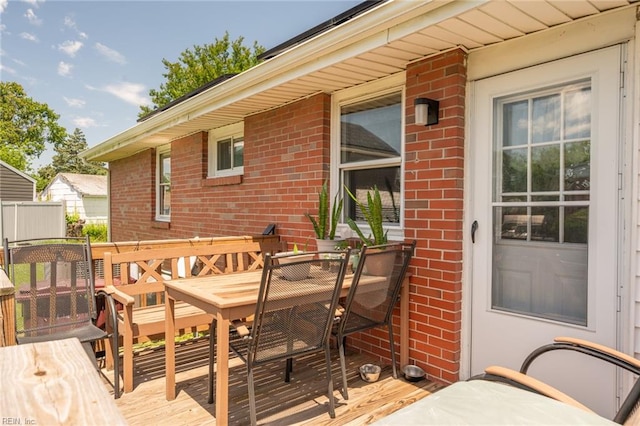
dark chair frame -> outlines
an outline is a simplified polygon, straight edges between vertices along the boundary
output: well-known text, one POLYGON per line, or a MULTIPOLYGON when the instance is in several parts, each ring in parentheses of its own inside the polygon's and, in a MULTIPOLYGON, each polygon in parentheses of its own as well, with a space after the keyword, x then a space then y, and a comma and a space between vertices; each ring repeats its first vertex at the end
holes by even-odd
POLYGON ((485 369, 485 373, 473 377, 468 380, 485 380, 501 382, 529 391, 537 393, 583 409, 588 409, 571 397, 531 377, 526 375, 529 368, 536 359, 542 355, 552 351, 561 350, 573 351, 590 356, 621 368, 635 375, 636 380, 613 419, 614 423, 625 424, 633 415, 638 416, 640 407, 640 380, 636 378, 640 375, 640 361, 630 356, 608 347, 585 340, 568 337, 556 337, 553 343, 542 346, 532 351, 525 359, 522 364, 519 372, 502 367, 491 366, 485 369))
MULTIPOLYGON (((95 325, 98 314, 97 309, 97 297, 103 298, 109 310, 106 320, 112 322, 117 312, 113 301, 104 290, 95 291, 95 284, 90 241, 88 236, 84 238, 45 238, 10 241, 5 237, 4 244, 4 268, 9 278, 16 286, 16 315, 18 306, 26 300, 29 319, 25 317, 21 328, 16 320, 16 340, 18 344, 57 340, 74 337, 79 339, 88 354, 94 362, 99 373, 101 372, 96 359, 95 342, 105 339, 117 339, 117 330, 111 334, 95 325), (69 282, 67 286, 58 286, 58 262, 69 263, 69 282), (50 281, 38 281, 37 274, 39 265, 50 264, 50 281), (18 282, 22 270, 19 265, 25 265, 29 271, 26 275, 27 282, 18 282), (19 285, 29 285, 28 290, 20 290, 19 285), (84 288, 78 285, 79 280, 83 282, 84 288), (46 316, 39 317, 43 311, 47 312, 46 316), (24 297, 20 297, 22 292, 26 293, 24 297)), ((118 345, 114 343, 114 398, 120 398, 119 379, 118 345)))
POLYGON ((393 311, 399 299, 402 284, 415 249, 416 241, 408 244, 400 242, 374 246, 363 246, 360 252, 360 258, 356 268, 351 286, 344 305, 344 309, 338 325, 333 331, 339 349, 343 386, 342 393, 344 398, 348 400, 348 395, 345 352, 346 337, 351 334, 379 327, 386 326, 388 331, 393 377, 398 378, 396 355, 392 321, 393 311), (358 296, 360 288, 359 284, 362 276, 366 275, 365 268, 368 263, 377 260, 376 258, 388 255, 391 251, 395 252, 393 268, 387 276, 389 281, 386 289, 387 293, 385 297, 384 315, 366 315, 354 312, 354 302, 358 296))

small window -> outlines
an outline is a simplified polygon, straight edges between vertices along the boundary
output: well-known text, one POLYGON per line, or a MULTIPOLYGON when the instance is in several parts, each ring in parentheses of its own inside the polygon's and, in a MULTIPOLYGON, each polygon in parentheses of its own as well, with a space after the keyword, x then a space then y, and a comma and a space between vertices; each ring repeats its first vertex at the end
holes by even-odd
POLYGON ((243 155, 244 143, 243 138, 227 138, 229 139, 224 139, 217 142, 217 151, 216 174, 233 172, 240 173, 243 166, 243 155))
POLYGON ((221 176, 240 175, 244 173, 244 138, 242 134, 242 123, 224 127, 210 131, 209 140, 209 177, 221 176))
POLYGON ((170 219, 171 207, 171 154, 169 148, 159 149, 157 155, 157 175, 156 180, 157 184, 156 199, 156 220, 168 221, 170 219))

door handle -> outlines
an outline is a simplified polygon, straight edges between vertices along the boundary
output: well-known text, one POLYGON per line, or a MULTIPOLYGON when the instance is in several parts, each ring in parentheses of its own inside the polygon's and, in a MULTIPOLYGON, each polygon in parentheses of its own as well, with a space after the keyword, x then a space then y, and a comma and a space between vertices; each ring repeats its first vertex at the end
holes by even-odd
POLYGON ((478 228, 478 223, 475 219, 471 226, 471 233, 472 243, 475 243, 475 234, 478 228))

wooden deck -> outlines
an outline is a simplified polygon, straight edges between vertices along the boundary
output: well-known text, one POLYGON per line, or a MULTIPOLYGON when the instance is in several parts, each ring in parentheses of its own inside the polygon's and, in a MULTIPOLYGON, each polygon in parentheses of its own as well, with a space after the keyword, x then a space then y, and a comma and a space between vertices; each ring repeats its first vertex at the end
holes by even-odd
MULTIPOLYGON (((335 349, 332 366, 336 401, 336 419, 331 419, 328 415, 323 355, 316 355, 295 361, 291 383, 285 383, 283 379, 284 364, 274 363, 256 370, 256 394, 259 425, 367 425, 428 395, 443 386, 424 380, 413 384, 401 378, 393 379, 390 366, 383 366, 380 380, 374 383, 366 383, 358 375, 358 366, 371 361, 359 354, 347 355, 350 400, 345 401, 339 391, 340 375, 339 360, 335 349)), ((164 360, 164 348, 143 351, 135 356, 135 387, 133 392, 124 395, 115 402, 130 425, 215 425, 214 406, 207 401, 208 339, 203 339, 179 345, 176 352, 177 396, 173 402, 165 399, 164 360)), ((237 360, 233 360, 230 372, 229 424, 234 425, 249 425, 249 413, 245 366, 237 360)), ((112 372, 105 372, 105 377, 112 381, 112 372)), ((113 390, 110 382, 107 387, 112 394, 113 390)))

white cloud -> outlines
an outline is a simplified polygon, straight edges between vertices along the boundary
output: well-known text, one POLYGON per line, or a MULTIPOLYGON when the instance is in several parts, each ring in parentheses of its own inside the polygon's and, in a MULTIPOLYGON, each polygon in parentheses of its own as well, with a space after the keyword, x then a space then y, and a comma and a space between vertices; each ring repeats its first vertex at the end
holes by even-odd
POLYGON ((106 46, 100 43, 95 43, 94 47, 98 52, 108 60, 121 64, 126 64, 127 61, 123 55, 117 51, 106 46))
POLYGON ((26 17, 30 24, 39 26, 42 24, 42 20, 36 16, 35 12, 31 9, 27 9, 27 10, 24 16, 26 17))
POLYGON ((68 40, 58 45, 58 49, 66 54, 71 57, 74 57, 81 48, 83 45, 83 43, 79 41, 72 41, 68 40))
POLYGON ((64 25, 69 28, 74 30, 79 36, 79 37, 83 39, 87 39, 89 37, 86 33, 79 30, 75 21, 71 17, 67 16, 65 16, 64 21, 64 25))
POLYGON ((7 66, 0 63, 0 73, 7 73, 12 75, 16 75, 17 74, 16 70, 13 69, 8 67, 7 66))
POLYGON ((6 9, 8 2, 8 0, 0 0, 0 13, 4 11, 6 9))
POLYGON ((82 108, 84 107, 86 103, 84 100, 75 98, 68 98, 65 96, 63 96, 64 101, 66 102, 68 106, 76 108, 82 108))
POLYGON ((80 128, 83 128, 98 127, 98 123, 92 118, 88 117, 73 117, 72 121, 74 125, 80 128))
POLYGON ((58 65, 57 71, 59 76, 70 76, 73 66, 74 65, 60 61, 58 65))
POLYGON ((123 82, 105 86, 102 90, 115 96, 130 104, 137 106, 144 105, 150 105, 151 103, 149 99, 143 94, 146 90, 145 86, 141 84, 123 82))
POLYGON ((38 42, 39 41, 37 37, 34 35, 29 33, 23 32, 20 35, 20 37, 26 40, 34 42, 38 42))

